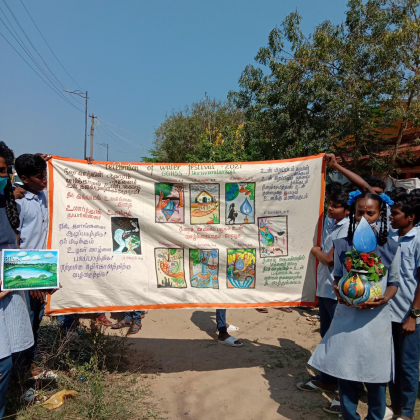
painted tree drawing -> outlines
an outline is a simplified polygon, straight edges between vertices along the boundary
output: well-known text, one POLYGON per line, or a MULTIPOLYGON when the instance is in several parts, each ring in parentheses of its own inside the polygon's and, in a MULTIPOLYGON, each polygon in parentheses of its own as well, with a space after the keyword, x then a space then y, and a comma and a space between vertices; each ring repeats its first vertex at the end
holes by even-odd
POLYGON ((220 188, 219 184, 191 184, 190 189, 190 208, 191 224, 220 224, 220 211, 219 194, 220 188))
POLYGON ((270 257, 277 257, 288 256, 288 216, 275 216, 271 217, 258 218, 260 255, 261 258, 270 257))
POLYGON ((168 183, 156 183, 155 186, 156 214, 156 223, 184 223, 184 189, 182 184, 168 183))
POLYGON ((155 248, 155 261, 157 277, 157 288, 186 288, 187 286, 185 278, 184 265, 183 259, 185 250, 177 248, 155 248))
POLYGON ((226 224, 255 224, 255 183, 226 183, 226 224))
POLYGON ((219 253, 217 249, 190 249, 189 261, 190 265, 190 272, 191 286, 199 288, 211 288, 218 289, 219 287, 218 273, 219 265, 219 253))
POLYGON ((228 261, 227 270, 227 279, 228 277, 227 286, 229 288, 255 288, 256 274, 256 250, 255 249, 228 249, 227 252, 228 261))

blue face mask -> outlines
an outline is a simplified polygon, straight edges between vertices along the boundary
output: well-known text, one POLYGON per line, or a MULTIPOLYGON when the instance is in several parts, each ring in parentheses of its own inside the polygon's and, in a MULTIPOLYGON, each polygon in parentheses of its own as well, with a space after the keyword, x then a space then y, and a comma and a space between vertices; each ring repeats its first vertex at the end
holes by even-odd
POLYGON ((8 181, 8 177, 0 177, 0 192, 3 192, 5 187, 6 187, 8 181))

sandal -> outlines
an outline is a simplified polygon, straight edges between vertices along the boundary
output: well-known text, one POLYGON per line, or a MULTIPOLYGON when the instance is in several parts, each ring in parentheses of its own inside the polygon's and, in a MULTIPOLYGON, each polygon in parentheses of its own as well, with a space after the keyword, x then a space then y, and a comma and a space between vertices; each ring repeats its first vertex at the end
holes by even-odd
POLYGON ((130 323, 126 323, 123 319, 122 321, 120 321, 112 325, 111 324, 111 329, 120 329, 126 327, 130 327, 131 324, 130 323))
POLYGON ((138 324, 133 323, 130 327, 128 331, 127 330, 127 335, 135 334, 139 332, 141 330, 142 326, 138 324))
POLYGON ((105 315, 102 315, 97 317, 96 321, 98 325, 103 325, 107 327, 112 326, 112 322, 110 320, 109 321, 105 315))
POLYGON ((301 382, 296 384, 297 388, 302 391, 309 392, 334 392, 334 390, 327 387, 328 388, 323 388, 319 386, 317 386, 314 382, 314 380, 311 380, 307 382, 301 382))
POLYGON ((267 314, 268 312, 269 311, 265 308, 255 308, 257 312, 267 314))
POLYGON ((287 313, 291 313, 293 312, 292 309, 291 309, 287 307, 274 307, 276 308, 272 308, 274 309, 282 311, 287 313))
POLYGON ((330 404, 329 404, 325 407, 323 407, 323 410, 328 413, 330 414, 334 414, 341 415, 341 404, 339 400, 335 399, 333 399, 330 404))

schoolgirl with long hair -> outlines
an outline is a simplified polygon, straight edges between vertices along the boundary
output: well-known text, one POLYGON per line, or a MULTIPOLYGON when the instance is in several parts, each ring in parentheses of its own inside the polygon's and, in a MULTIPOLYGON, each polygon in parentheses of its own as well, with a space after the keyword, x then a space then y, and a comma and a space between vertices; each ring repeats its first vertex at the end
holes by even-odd
POLYGON ((334 291, 339 302, 329 329, 310 359, 309 364, 318 370, 338 378, 340 399, 342 415, 345 420, 360 420, 357 410, 360 383, 364 383, 368 391, 368 420, 383 420, 386 408, 386 386, 393 376, 393 363, 392 336, 390 308, 388 302, 396 295, 399 285, 400 253, 396 253, 399 245, 388 237, 387 205, 394 204, 386 194, 379 195, 367 192, 354 191, 350 193, 349 201, 350 207, 350 220, 347 238, 334 240, 334 291), (356 229, 362 218, 366 219, 377 237, 377 245, 373 252, 380 257, 385 270, 379 280, 382 290, 382 295, 377 297, 361 306, 351 306, 340 295, 338 285, 339 280, 348 274, 345 263, 346 253, 353 251, 353 241, 356 229))
MULTIPOLYGON (((0 419, 3 417, 5 409, 7 388, 13 363, 13 355, 30 348, 34 344, 32 329, 27 306, 25 295, 23 291, 19 291, 9 292, 0 290, 0 419)), ((18 211, 13 193, 13 189, 10 179, 11 168, 14 160, 14 155, 4 142, 0 142, 0 250, 5 249, 17 249, 17 230, 20 225, 18 211)))

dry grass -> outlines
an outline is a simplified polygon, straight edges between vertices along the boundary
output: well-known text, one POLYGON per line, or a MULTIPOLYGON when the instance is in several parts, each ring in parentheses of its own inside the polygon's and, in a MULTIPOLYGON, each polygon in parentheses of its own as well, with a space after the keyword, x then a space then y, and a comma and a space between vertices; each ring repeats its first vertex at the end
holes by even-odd
POLYGON ((150 402, 150 393, 145 375, 127 370, 130 353, 126 338, 107 335, 102 327, 98 327, 93 322, 68 334, 54 322, 45 322, 40 329, 37 359, 37 365, 46 370, 54 370, 58 375, 57 380, 29 382, 27 372, 16 370, 10 385, 5 419, 26 420, 36 420, 40 419, 51 420, 61 419, 72 420, 133 420, 161 418, 150 402), (48 398, 60 390, 74 390, 78 392, 77 396, 66 400, 60 408, 49 411, 38 402, 27 405, 22 402, 20 397, 30 387, 35 388, 40 400, 48 398))

